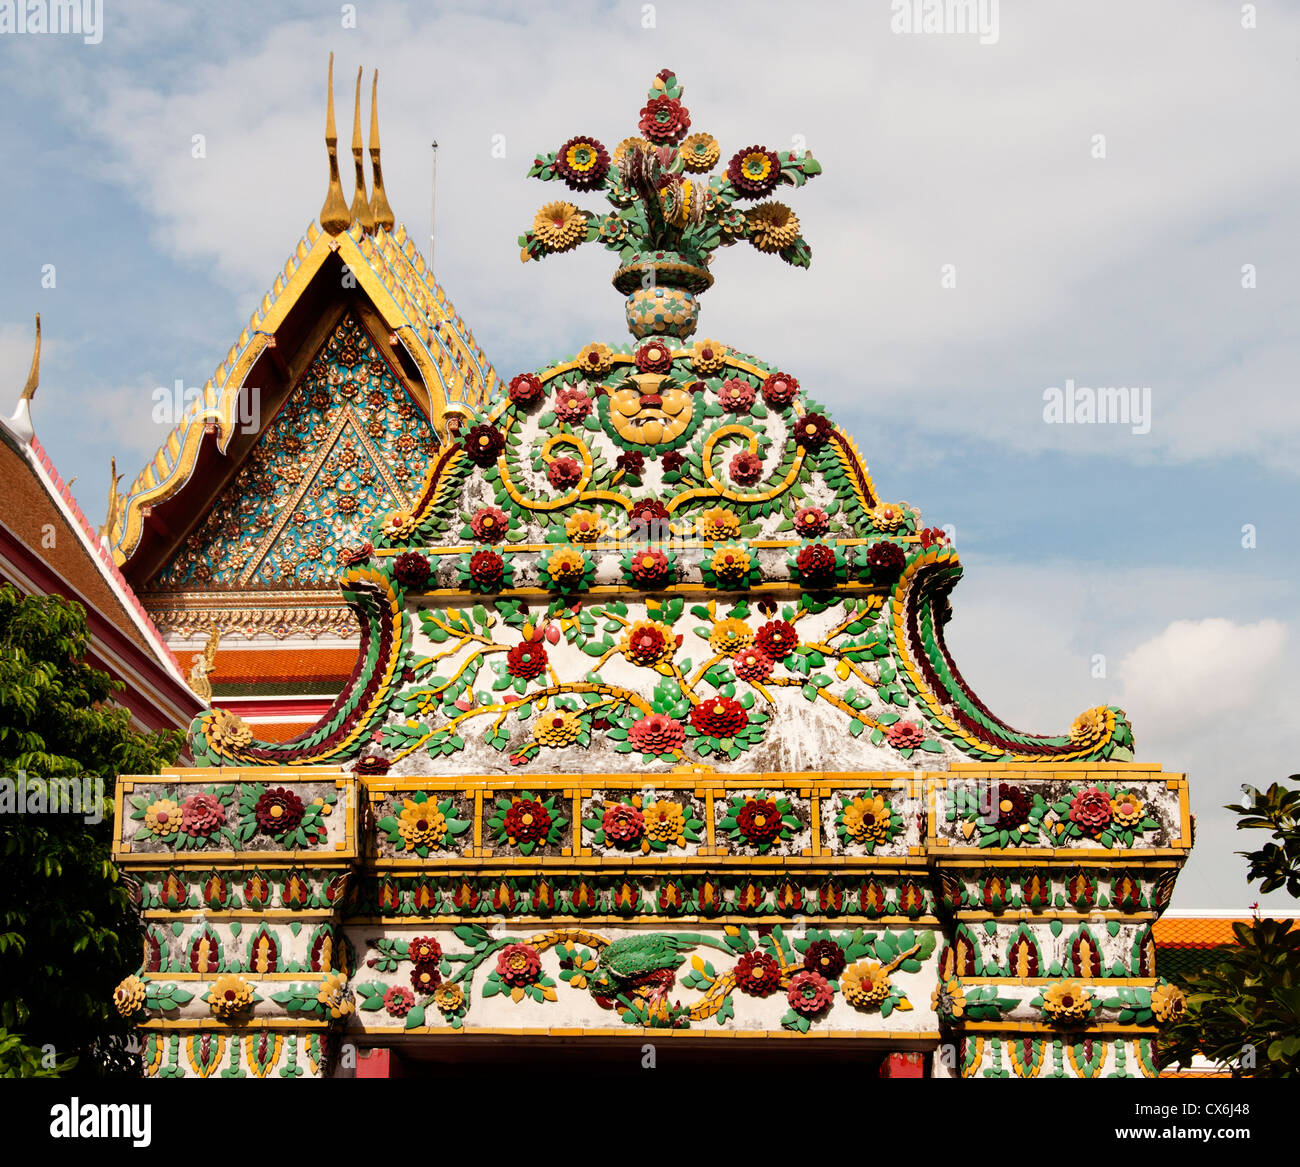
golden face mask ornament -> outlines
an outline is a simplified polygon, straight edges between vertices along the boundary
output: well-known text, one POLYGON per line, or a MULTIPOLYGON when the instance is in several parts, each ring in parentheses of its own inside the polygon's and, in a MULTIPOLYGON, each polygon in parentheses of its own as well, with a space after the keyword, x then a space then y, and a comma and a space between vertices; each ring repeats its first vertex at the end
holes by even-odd
POLYGON ((667 376, 656 373, 631 374, 628 381, 610 395, 610 420, 619 437, 630 443, 640 445, 654 445, 672 440, 681 435, 690 424, 693 410, 693 394, 673 383, 665 384, 667 376))

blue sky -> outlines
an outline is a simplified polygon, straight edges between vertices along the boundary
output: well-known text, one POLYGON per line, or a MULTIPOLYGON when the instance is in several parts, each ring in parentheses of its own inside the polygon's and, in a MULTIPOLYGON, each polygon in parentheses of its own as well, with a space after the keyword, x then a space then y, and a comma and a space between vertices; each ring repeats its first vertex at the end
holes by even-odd
POLYGON ((350 135, 348 82, 358 65, 379 66, 386 183, 398 217, 420 241, 429 235, 429 140, 440 141, 436 274, 503 376, 625 333, 609 255, 597 248, 522 266, 514 239, 553 191, 524 177, 531 154, 585 131, 612 145, 632 132, 648 79, 665 64, 678 72, 694 122, 732 150, 751 143, 808 145, 826 173, 789 197, 814 251, 806 273, 740 247, 719 253, 700 331, 790 370, 857 438, 883 495, 921 506, 927 523, 954 525, 967 574, 955 593, 950 643, 967 679, 998 714, 1033 732, 1062 732, 1081 709, 1105 701, 1125 705, 1137 730, 1138 758, 1190 773, 1201 835, 1175 906, 1230 909, 1256 900, 1232 851, 1247 846, 1220 805, 1296 770, 1296 514, 1299 453, 1300 141, 1279 126, 1296 106, 1300 8, 1279 2, 1257 4, 1257 28, 1242 28, 1241 5, 1203 0, 1034 4, 1002 0, 998 40, 892 34, 889 5, 684 4, 359 4, 349 29, 341 4, 190 4, 108 1, 100 45, 64 37, 0 36, 1 209, 10 228, 0 252, 0 393, 16 399, 29 357, 32 312, 42 311, 46 342, 36 430, 95 522, 103 515, 110 454, 131 478, 163 437, 149 418, 153 388, 207 380, 320 205, 324 192, 323 95, 326 54, 337 52, 341 137, 350 135), (1151 428, 1045 424, 1042 392, 1065 383, 1150 387, 1151 428), (1254 264, 1256 287, 1242 287, 1242 265, 1254 264))

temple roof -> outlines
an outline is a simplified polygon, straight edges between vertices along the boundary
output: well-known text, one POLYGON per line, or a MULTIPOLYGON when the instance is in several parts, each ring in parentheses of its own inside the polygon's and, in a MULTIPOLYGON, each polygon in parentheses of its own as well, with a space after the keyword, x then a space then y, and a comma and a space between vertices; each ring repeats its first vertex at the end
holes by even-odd
MULTIPOLYGON (((403 228, 366 234, 358 224, 333 237, 312 223, 220 366, 150 461, 131 484, 107 527, 108 541, 117 563, 129 567, 142 542, 151 510, 191 489, 206 494, 195 472, 205 449, 230 457, 243 417, 250 416, 245 390, 260 359, 284 365, 283 341, 277 342, 295 314, 311 298, 312 317, 320 313, 320 294, 342 306, 356 299, 356 294, 342 286, 338 268, 345 265, 388 335, 397 363, 405 369, 408 386, 424 405, 435 428, 442 431, 449 406, 474 407, 490 398, 497 384, 496 373, 403 228)), ((196 514, 203 503, 190 504, 185 511, 196 514)))

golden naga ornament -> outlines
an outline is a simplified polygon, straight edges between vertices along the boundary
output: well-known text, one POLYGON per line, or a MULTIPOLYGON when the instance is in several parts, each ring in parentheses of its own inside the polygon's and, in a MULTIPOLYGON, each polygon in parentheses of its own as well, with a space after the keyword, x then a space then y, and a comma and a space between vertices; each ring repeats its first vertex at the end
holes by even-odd
POLYGON ((630 374, 627 382, 611 393, 609 416, 616 433, 626 442, 641 445, 653 445, 673 440, 685 432, 691 421, 693 412, 693 399, 691 393, 675 383, 659 373, 630 374))

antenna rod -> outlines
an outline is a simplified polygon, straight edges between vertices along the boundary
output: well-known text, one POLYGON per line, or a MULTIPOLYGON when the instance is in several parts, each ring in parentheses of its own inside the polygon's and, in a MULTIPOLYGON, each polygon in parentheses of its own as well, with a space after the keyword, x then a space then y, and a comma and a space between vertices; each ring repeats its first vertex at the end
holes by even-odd
POLYGON ((434 227, 436 211, 436 188, 438 143, 435 139, 432 143, 431 209, 429 251, 429 267, 432 274, 434 262, 434 227))

